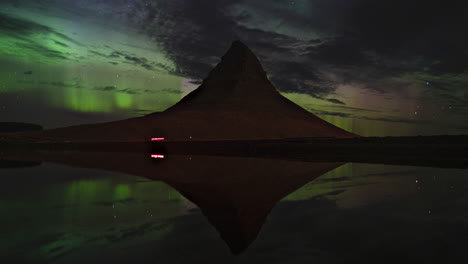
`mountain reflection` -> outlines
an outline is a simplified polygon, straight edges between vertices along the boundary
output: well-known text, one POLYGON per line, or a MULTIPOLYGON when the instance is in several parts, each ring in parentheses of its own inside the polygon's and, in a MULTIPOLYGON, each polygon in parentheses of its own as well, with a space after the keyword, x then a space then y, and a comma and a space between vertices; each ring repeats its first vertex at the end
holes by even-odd
POLYGON ((246 158, 233 157, 229 158, 223 157, 209 157, 205 156, 193 157, 172 157, 155 166, 155 171, 164 176, 163 181, 170 185, 198 206, 210 222, 218 231, 233 253, 239 253, 246 249, 256 238, 267 216, 276 203, 290 193, 323 174, 341 165, 341 163, 317 163, 277 160, 246 158))
POLYGON ((254 158, 238 157, 194 156, 166 156, 162 159, 155 159, 150 156, 137 153, 120 153, 74 152, 44 152, 32 154, 28 153, 9 155, 9 158, 37 160, 66 164, 79 167, 96 168, 127 173, 165 182, 198 206, 207 219, 216 229, 234 254, 241 253, 255 240, 272 208, 285 196, 321 175, 342 165, 340 162, 309 162, 254 158))

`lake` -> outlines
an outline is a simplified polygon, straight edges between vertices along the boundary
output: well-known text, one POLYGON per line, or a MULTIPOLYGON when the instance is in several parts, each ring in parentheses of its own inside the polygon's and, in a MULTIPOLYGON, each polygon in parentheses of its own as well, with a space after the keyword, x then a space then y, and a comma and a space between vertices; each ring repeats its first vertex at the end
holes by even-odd
POLYGON ((95 163, 82 158, 70 159, 78 153, 68 153, 66 162, 49 158, 52 162, 35 163, 0 169, 0 262, 5 263, 284 263, 348 263, 352 261, 390 263, 403 261, 422 262, 452 262, 466 255, 468 244, 468 170, 357 163, 323 162, 306 162, 276 159, 231 157, 189 156, 165 156, 154 159, 127 154, 110 153, 92 157, 95 163))

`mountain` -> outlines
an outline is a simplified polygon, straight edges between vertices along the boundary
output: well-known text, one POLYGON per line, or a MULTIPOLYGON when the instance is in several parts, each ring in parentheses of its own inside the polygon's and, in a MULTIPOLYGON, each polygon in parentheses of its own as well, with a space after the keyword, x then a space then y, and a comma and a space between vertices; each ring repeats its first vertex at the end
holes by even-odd
POLYGON ((195 90, 173 106, 163 112, 155 113, 142 117, 101 124, 87 125, 51 130, 35 135, 50 140, 91 141, 145 141, 152 137, 164 137, 170 140, 233 140, 256 139, 272 139, 318 137, 352 138, 358 136, 337 127, 315 116, 282 96, 274 87, 269 80, 258 59, 248 47, 239 41, 235 41, 219 63, 209 74, 200 87, 195 90))

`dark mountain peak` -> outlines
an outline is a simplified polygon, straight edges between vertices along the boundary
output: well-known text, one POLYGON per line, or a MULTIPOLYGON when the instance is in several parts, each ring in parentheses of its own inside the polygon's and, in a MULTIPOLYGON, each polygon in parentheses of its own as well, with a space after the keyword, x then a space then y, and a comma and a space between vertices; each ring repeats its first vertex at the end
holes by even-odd
MULTIPOLYGON (((255 63, 260 64, 258 60, 256 56, 249 47, 239 40, 237 40, 232 42, 231 46, 222 58, 224 60, 229 61, 227 60, 242 61, 247 61, 250 59, 252 60, 249 62, 257 62, 255 63)), ((261 66, 259 65, 258 66, 261 68, 261 66)))
POLYGON ((261 68, 260 62, 258 60, 255 54, 251 51, 249 47, 242 42, 238 40, 234 41, 233 41, 230 47, 224 55, 223 55, 221 63, 224 62, 238 63, 241 62, 254 62, 261 68))
POLYGON ((213 69, 205 80, 205 82, 213 80, 228 80, 239 81, 242 79, 261 79, 266 80, 266 74, 260 62, 257 57, 245 44, 238 40, 233 42, 228 50, 222 58, 221 62, 213 69))
POLYGON ((218 106, 222 105, 224 109, 234 105, 238 108, 245 108, 245 105, 254 105, 263 102, 268 102, 270 98, 279 96, 279 94, 270 82, 258 58, 245 44, 236 39, 232 44, 219 63, 209 74, 204 80, 201 86, 184 98, 174 106, 170 108, 170 111, 178 109, 180 111, 182 106, 199 107, 200 105, 207 106, 218 106))
POLYGON ((234 40, 231 44, 231 48, 237 48, 247 50, 251 50, 240 40, 234 40))

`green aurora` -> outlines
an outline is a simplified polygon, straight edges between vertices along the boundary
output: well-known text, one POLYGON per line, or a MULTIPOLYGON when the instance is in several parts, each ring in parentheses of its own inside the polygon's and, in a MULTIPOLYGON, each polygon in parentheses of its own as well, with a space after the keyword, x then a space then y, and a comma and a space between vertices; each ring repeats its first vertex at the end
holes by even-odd
MULTIPOLYGON (((42 16, 19 11, 13 15, 0 13, 0 20, 8 23, 0 29, 0 68, 5 69, 0 72, 2 98, 18 98, 16 105, 11 106, 12 102, 6 104, 14 108, 28 108, 29 112, 39 114, 29 117, 19 116, 23 121, 43 123, 46 127, 63 125, 64 120, 42 120, 48 116, 40 116, 41 112, 40 108, 81 113, 96 113, 106 115, 108 119, 129 117, 164 110, 182 98, 184 91, 184 78, 168 73, 174 70, 174 64, 157 50, 156 46, 143 37, 130 32, 124 33, 113 32, 91 25, 73 23, 62 18, 42 16)), ((16 121, 18 116, 6 117, 2 115, 2 119, 16 121)), ((79 121, 74 119, 69 124, 79 121)))

